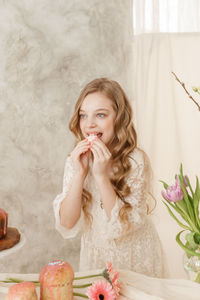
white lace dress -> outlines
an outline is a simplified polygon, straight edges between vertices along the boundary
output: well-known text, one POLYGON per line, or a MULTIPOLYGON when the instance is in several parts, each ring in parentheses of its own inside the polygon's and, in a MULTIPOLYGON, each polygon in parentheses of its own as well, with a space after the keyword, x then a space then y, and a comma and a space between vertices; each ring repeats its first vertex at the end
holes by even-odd
POLYGON ((54 208, 56 223, 56 228, 64 238, 72 238, 76 236, 79 231, 82 231, 80 259, 80 263, 79 267, 80 271, 104 268, 107 262, 112 262, 115 268, 120 269, 127 269, 153 277, 163 277, 163 267, 162 250, 159 238, 152 222, 146 212, 146 191, 147 183, 145 177, 145 166, 143 153, 139 149, 135 149, 131 156, 130 160, 132 164, 132 169, 127 181, 131 189, 131 194, 126 199, 133 207, 129 217, 134 229, 132 236, 127 236, 121 243, 119 239, 122 231, 122 227, 118 217, 119 209, 123 206, 122 201, 118 198, 112 211, 110 220, 108 220, 106 213, 101 207, 100 202, 100 194, 90 170, 86 178, 84 187, 92 194, 93 200, 92 206, 90 212, 93 217, 92 227, 86 231, 86 225, 84 220, 83 211, 79 220, 73 228, 69 230, 60 224, 59 211, 61 203, 69 189, 71 180, 73 176, 74 172, 71 158, 69 156, 66 161, 63 183, 63 190, 62 194, 58 195, 54 201, 54 208))

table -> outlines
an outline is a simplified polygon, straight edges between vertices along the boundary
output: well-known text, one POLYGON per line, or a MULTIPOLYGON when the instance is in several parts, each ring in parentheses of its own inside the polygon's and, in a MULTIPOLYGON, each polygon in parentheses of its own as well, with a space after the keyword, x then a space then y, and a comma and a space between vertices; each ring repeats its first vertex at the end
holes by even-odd
MULTIPOLYGON (((160 279, 149 277, 130 271, 120 270, 119 276, 121 287, 120 291, 121 293, 119 300, 173 300, 200 300, 200 284, 195 283, 191 281, 184 279, 160 279)), ((4 280, 7 278, 12 277, 20 279, 27 281, 34 280, 38 280, 38 274, 24 274, 4 273, 0 273, 0 281, 4 280)), ((5 295, 7 292, 10 284, 0 283, 0 300, 3 300, 5 295)), ((75 273, 75 276, 82 276, 91 274, 95 274, 100 270, 94 270, 96 271, 80 272, 75 273)), ((89 282, 88 279, 79 281, 81 283, 89 282)), ((78 297, 74 297, 74 300, 85 299, 78 297)), ((39 294, 39 288, 37 288, 38 296, 39 294)), ((78 281, 75 282, 78 283, 78 281)))

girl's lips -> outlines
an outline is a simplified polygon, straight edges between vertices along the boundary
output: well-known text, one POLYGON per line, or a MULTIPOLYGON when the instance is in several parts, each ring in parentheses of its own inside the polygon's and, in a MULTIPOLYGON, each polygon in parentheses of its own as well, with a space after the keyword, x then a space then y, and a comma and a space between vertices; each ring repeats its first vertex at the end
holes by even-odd
POLYGON ((91 136, 100 137, 104 134, 100 132, 95 132, 97 133, 87 133, 88 137, 91 136))
POLYGON ((89 134, 87 138, 89 142, 91 142, 95 140, 97 138, 99 138, 104 134, 100 133, 93 133, 89 134))

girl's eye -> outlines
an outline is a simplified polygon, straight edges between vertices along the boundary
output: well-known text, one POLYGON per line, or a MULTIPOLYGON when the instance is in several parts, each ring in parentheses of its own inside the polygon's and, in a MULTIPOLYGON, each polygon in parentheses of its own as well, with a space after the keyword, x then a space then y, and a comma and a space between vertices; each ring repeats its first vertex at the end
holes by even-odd
POLYGON ((105 114, 103 113, 99 113, 96 115, 100 118, 106 117, 105 116, 105 114))
POLYGON ((82 119, 83 119, 87 116, 84 114, 79 114, 79 118, 82 119))

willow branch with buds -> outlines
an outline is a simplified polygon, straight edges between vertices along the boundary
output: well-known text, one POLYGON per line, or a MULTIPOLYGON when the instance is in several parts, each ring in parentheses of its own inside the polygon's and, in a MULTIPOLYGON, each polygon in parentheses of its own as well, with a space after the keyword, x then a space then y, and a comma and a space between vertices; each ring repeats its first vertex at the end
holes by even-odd
MULTIPOLYGON (((180 81, 180 80, 174 72, 171 73, 175 76, 175 78, 181 85, 182 86, 189 97, 195 104, 198 108, 199 112, 200 110, 200 106, 197 101, 193 98, 186 88, 184 83, 180 81)), ((199 93, 198 88, 193 88, 194 91, 199 93)))

